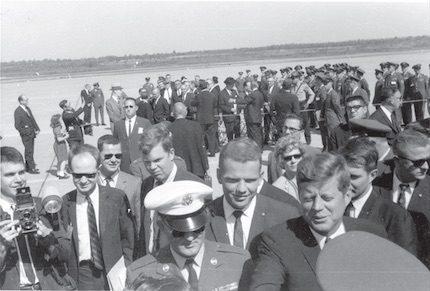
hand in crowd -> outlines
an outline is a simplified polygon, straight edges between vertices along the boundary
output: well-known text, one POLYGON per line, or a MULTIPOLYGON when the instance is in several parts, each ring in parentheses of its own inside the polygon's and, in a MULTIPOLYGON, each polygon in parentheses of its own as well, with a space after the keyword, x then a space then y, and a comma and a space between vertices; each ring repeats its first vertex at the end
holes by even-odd
POLYGON ((8 243, 11 244, 16 237, 20 234, 21 230, 22 229, 16 227, 20 221, 16 220, 12 221, 8 220, 5 220, 0 222, 0 237, 8 243))
POLYGON ((45 237, 49 235, 52 231, 52 229, 46 226, 45 225, 41 220, 40 220, 36 222, 37 230, 37 235, 43 237, 45 237))

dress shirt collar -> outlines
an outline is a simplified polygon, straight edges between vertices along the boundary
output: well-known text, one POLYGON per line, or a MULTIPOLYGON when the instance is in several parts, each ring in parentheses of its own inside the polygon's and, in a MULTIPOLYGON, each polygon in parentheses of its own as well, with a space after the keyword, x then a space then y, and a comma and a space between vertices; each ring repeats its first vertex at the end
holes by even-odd
MULTIPOLYGON (((163 184, 170 182, 173 182, 175 178, 177 172, 177 168, 176 164, 173 164, 172 170, 166 180, 165 182, 161 181, 162 185, 163 184)), ((160 182, 154 179, 154 186, 155 186, 160 182)))
MULTIPOLYGON (((95 199, 97 199, 98 202, 99 194, 99 188, 97 184, 96 185, 93 191, 93 192, 90 193, 89 196, 94 204, 95 199)), ((84 202, 86 202, 86 195, 83 194, 78 191, 77 192, 77 203, 80 204, 84 202)))
POLYGON ((118 103, 119 99, 118 98, 115 94, 112 94, 111 97, 113 100, 116 100, 114 101, 118 103))
POLYGON ((388 118, 390 121, 391 123, 392 121, 391 116, 392 112, 387 109, 384 105, 381 105, 380 107, 383 112, 388 118))
POLYGON ((410 183, 405 183, 401 181, 400 180, 395 173, 396 173, 396 169, 394 169, 392 189, 392 201, 397 204, 399 199, 400 191, 400 184, 404 183, 409 185, 409 190, 408 188, 405 192, 405 204, 406 208, 407 208, 412 197, 413 192, 416 186, 417 181, 409 182, 410 183))
MULTIPOLYGON (((187 258, 184 257, 175 252, 171 246, 170 245, 170 250, 178 268, 181 270, 185 268, 185 265, 187 258)), ((204 243, 202 243, 202 244, 199 251, 195 257, 193 258, 194 260, 194 264, 201 268, 203 260, 205 248, 204 243)))
MULTIPOLYGON (((252 218, 255 209, 256 203, 256 194, 252 199, 250 203, 243 209, 242 210, 244 215, 248 217, 252 218)), ((223 202, 224 214, 226 219, 233 215, 233 212, 237 210, 239 210, 234 208, 226 201, 225 194, 224 193, 223 202)))
MULTIPOLYGON (((310 229, 316 240, 317 241, 320 248, 322 250, 327 240, 327 236, 324 236, 318 233, 309 226, 310 229)), ((328 236, 328 238, 333 239, 345 233, 346 231, 343 222, 339 225, 338 229, 332 234, 333 235, 328 236)))
POLYGON ((134 115, 133 117, 129 119, 127 116, 125 120, 128 125, 129 120, 131 120, 131 123, 134 124, 136 120, 137 116, 138 115, 134 115))
POLYGON ((28 112, 27 106, 25 106, 21 104, 19 105, 24 111, 28 112))
MULTIPOLYGON (((100 184, 104 186, 108 185, 107 184, 107 180, 106 182, 107 177, 101 172, 103 171, 99 171, 99 184, 100 184)), ((115 187, 117 184, 118 179, 119 175, 119 170, 113 174, 110 178, 112 179, 113 186, 111 187, 115 187)))
POLYGON ((355 214, 355 218, 358 218, 359 214, 360 214, 362 209, 364 205, 368 199, 371 193, 372 193, 373 187, 371 186, 367 192, 361 197, 357 198, 356 200, 352 200, 351 202, 354 207, 355 214))
POLYGON ((264 180, 262 177, 259 185, 257 188, 257 196, 259 192, 260 193, 265 181, 264 180))

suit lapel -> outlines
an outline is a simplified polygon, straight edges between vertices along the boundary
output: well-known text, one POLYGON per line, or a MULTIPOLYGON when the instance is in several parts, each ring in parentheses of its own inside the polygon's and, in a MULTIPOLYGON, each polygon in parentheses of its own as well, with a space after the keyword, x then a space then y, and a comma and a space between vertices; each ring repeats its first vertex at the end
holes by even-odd
POLYGON ((256 203, 254 211, 250 229, 248 237, 247 246, 246 248, 249 249, 250 244, 253 239, 254 238, 260 233, 264 231, 265 221, 266 214, 265 209, 267 209, 266 204, 264 200, 261 195, 256 195, 256 203))
POLYGON ((430 193, 428 193, 428 192, 430 188, 430 180, 427 176, 425 179, 421 180, 418 181, 408 206, 408 209, 421 209, 423 204, 423 198, 425 198, 429 199, 430 197, 430 193))
POLYGON ((379 109, 382 116, 385 121, 386 124, 396 132, 397 132, 397 128, 395 127, 393 123, 382 110, 383 109, 379 109))
POLYGON ((374 194, 374 190, 372 190, 372 192, 363 206, 363 207, 358 217, 359 218, 367 219, 371 213, 372 211, 373 206, 375 206, 376 200, 377 198, 375 192, 374 194))
POLYGON ((77 191, 75 190, 69 194, 68 205, 67 209, 68 211, 69 223, 73 228, 72 234, 75 247, 76 254, 78 254, 79 247, 78 240, 77 226, 76 211, 76 201, 77 191))
POLYGON ((105 190, 107 189, 105 187, 99 186, 99 227, 100 231, 99 235, 101 239, 102 243, 104 241, 103 237, 106 229, 106 225, 110 222, 109 217, 110 209, 108 201, 109 197, 109 192, 105 190))

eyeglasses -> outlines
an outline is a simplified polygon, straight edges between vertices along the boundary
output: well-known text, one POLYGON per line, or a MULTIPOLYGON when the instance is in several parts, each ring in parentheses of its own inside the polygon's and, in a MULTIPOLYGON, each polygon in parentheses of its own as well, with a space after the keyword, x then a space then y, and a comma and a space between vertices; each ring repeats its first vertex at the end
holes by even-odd
POLYGON ((294 154, 296 155, 284 156, 283 159, 284 161, 289 162, 294 158, 296 160, 300 159, 302 158, 302 154, 294 154))
MULTIPOLYGON (((172 235, 174 238, 178 238, 183 237, 188 233, 191 233, 189 232, 182 232, 175 230, 172 231, 172 235)), ((192 231, 192 233, 196 236, 200 235, 205 229, 205 226, 202 227, 196 230, 192 231)))
POLYGON ((105 160, 110 160, 114 155, 115 157, 115 158, 119 160, 120 159, 122 158, 122 154, 120 153, 118 154, 105 154, 104 157, 105 160))
POLYGON ((410 161, 411 162, 412 162, 414 167, 419 168, 423 166, 426 162, 429 163, 430 163, 430 159, 426 159, 412 160, 408 158, 400 156, 397 156, 398 158, 410 161))
POLYGON ((360 105, 356 105, 354 106, 346 106, 346 109, 349 111, 356 111, 365 106, 360 105))
POLYGON ((125 109, 130 108, 134 108, 134 105, 127 105, 129 106, 124 106, 125 109))
POLYGON ((97 173, 72 173, 73 178, 78 179, 80 179, 85 176, 88 179, 94 179, 96 177, 97 173))
POLYGON ((284 126, 283 129, 285 131, 289 130, 289 131, 293 132, 297 132, 301 130, 302 129, 300 129, 289 127, 284 126))

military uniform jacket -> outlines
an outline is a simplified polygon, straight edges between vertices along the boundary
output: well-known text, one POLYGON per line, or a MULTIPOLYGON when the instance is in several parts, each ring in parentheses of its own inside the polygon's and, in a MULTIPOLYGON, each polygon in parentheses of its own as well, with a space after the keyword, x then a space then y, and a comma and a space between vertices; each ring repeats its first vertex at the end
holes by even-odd
POLYGON ((340 97, 337 92, 332 88, 327 94, 324 103, 322 104, 321 115, 324 116, 325 121, 325 125, 331 130, 340 124, 345 122, 344 117, 344 113, 340 105, 340 97))
POLYGON ((83 141, 83 135, 81 125, 83 121, 77 117, 85 110, 81 107, 76 112, 74 109, 70 110, 64 110, 62 116, 63 121, 65 125, 66 130, 69 134, 68 142, 69 141, 76 141, 80 142, 83 141))
POLYGON ((91 96, 91 100, 92 99, 95 106, 104 106, 104 102, 105 103, 103 91, 99 88, 95 88, 90 92, 91 96))
MULTIPOLYGON (((199 290, 237 290, 233 288, 239 285, 242 276, 245 285, 248 273, 249 274, 250 261, 250 256, 248 252, 242 249, 219 243, 212 242, 205 240, 204 245, 205 249, 204 251, 203 260, 199 277, 199 290)), ((142 273, 150 277, 161 278, 167 275, 176 276, 183 278, 181 273, 172 254, 169 246, 162 249, 155 256, 148 255, 133 262, 127 269, 127 284, 131 283, 142 273)))
POLYGON ((394 73, 389 73, 385 76, 384 81, 384 87, 388 88, 397 89, 401 92, 402 96, 404 95, 405 87, 403 78, 401 74, 397 72, 392 72, 394 73))

